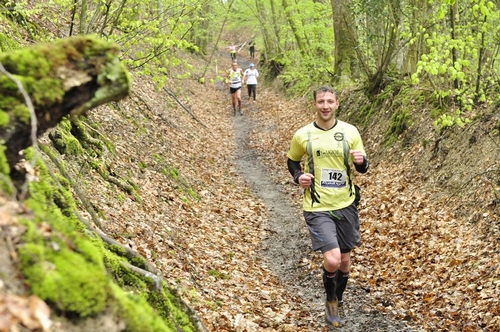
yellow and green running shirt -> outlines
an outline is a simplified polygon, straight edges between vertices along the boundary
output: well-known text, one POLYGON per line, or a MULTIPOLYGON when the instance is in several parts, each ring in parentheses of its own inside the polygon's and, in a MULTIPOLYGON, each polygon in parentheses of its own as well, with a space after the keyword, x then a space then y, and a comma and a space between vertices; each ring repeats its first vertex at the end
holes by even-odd
POLYGON ((241 87, 243 73, 241 68, 239 68, 235 71, 231 68, 228 74, 228 77, 230 81, 230 85, 228 85, 232 88, 237 88, 241 87))
POLYGON ((319 196, 319 203, 312 201, 310 188, 305 189, 303 197, 303 211, 328 211, 344 208, 352 204, 355 198, 355 191, 352 179, 353 160, 349 150, 360 150, 366 156, 361 137, 356 127, 345 122, 337 120, 336 126, 328 130, 322 130, 313 123, 307 125, 298 130, 293 136, 287 156, 291 160, 299 162, 304 158, 304 173, 312 173, 314 177, 314 188, 319 196))

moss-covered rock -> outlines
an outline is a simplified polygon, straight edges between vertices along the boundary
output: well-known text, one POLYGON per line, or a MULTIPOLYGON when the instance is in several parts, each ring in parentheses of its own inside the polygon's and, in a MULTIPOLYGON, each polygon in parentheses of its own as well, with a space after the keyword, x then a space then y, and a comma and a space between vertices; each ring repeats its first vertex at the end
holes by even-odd
MULTIPOLYGON (((30 145, 32 140, 32 130, 31 113, 36 116, 37 124, 36 133, 38 137, 48 129, 54 127, 67 115, 82 115, 88 110, 111 101, 116 101, 128 96, 130 87, 130 76, 118 58, 119 47, 115 44, 94 36, 77 36, 46 43, 40 43, 27 48, 13 50, 0 54, 0 61, 9 75, 0 75, 0 128, 0 139, 7 148, 5 153, 11 169, 11 174, 17 188, 21 185, 22 179, 13 166, 20 160, 19 152, 30 145)), ((66 142, 65 150, 77 153, 79 148, 76 140, 65 139, 66 142)), ((74 126, 75 133, 82 134, 81 128, 74 126)))
POLYGON ((80 317, 87 317, 98 313, 104 309, 109 296, 109 280, 104 269, 94 262, 88 261, 80 254, 72 251, 61 243, 52 238, 50 242, 37 244, 29 243, 21 247, 19 251, 21 259, 22 270, 33 292, 46 301, 55 305, 60 311, 80 317))
MULTIPOLYGON (((122 322, 128 331, 197 331, 186 309, 177 293, 156 279, 151 279, 151 275, 143 275, 127 267, 130 263, 140 269, 146 269, 146 260, 140 256, 130 256, 127 251, 118 245, 105 245, 101 238, 88 229, 81 221, 76 213, 77 206, 67 182, 62 187, 56 170, 50 171, 35 150, 31 148, 24 151, 24 157, 28 160, 34 162, 37 170, 38 180, 29 184, 30 197, 24 203, 32 212, 32 218, 22 218, 22 223, 27 227, 18 250, 21 269, 31 292, 53 306, 58 311, 77 320, 113 312, 116 321, 122 322)), ((7 172, 9 167, 4 167, 7 172)))

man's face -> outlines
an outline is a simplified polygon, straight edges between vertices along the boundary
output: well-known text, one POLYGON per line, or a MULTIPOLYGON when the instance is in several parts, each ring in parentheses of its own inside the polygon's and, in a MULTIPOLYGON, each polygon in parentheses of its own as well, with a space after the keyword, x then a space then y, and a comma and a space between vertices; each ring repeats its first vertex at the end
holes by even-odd
POLYGON ((237 63, 233 63, 232 65, 232 69, 235 70, 237 69, 237 63))
POLYGON ((316 95, 316 99, 313 103, 314 107, 316 108, 317 114, 319 118, 326 122, 330 120, 335 117, 335 112, 339 105, 338 101, 333 93, 329 92, 323 92, 316 95))

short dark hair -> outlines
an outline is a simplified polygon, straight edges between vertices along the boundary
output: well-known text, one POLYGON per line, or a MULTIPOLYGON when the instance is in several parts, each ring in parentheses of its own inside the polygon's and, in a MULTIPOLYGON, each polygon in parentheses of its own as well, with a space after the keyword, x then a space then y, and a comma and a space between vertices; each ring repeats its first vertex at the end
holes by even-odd
POLYGON ((330 86, 322 86, 318 88, 313 92, 313 97, 315 101, 316 99, 317 94, 328 92, 332 93, 336 98, 337 95, 334 89, 330 86))

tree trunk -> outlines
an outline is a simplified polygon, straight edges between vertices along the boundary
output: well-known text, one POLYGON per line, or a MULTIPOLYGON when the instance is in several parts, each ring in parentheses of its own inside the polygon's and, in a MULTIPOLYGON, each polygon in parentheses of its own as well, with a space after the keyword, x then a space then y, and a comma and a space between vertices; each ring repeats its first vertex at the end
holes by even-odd
POLYGON ((397 50, 399 38, 399 26, 401 22, 401 18, 402 12, 399 0, 391 0, 387 2, 387 13, 388 29, 385 31, 384 42, 381 46, 381 55, 376 71, 369 79, 369 83, 367 89, 369 93, 378 93, 383 88, 384 80, 384 76, 397 50))
POLYGON ((417 64, 421 56, 426 50, 424 35, 421 31, 422 27, 426 27, 426 20, 429 15, 428 0, 416 0, 412 2, 412 6, 417 9, 412 11, 409 22, 411 32, 412 36, 415 36, 415 41, 409 45, 407 52, 403 56, 403 65, 401 72, 405 75, 410 75, 416 72, 417 68, 417 64))
POLYGON ((2 70, 4 75, 0 75, 0 139, 6 147, 5 154, 10 168, 12 181, 24 181, 24 176, 16 173, 15 165, 21 158, 19 152, 33 144, 32 133, 36 132, 36 136, 40 136, 48 129, 55 126, 64 117, 70 115, 81 115, 90 109, 112 101, 117 101, 129 95, 129 75, 117 57, 118 49, 115 44, 88 36, 76 36, 49 43, 37 44, 32 47, 0 54, 0 62, 3 66, 2 70), (30 118, 33 112, 36 116, 36 128, 31 129, 35 119, 30 118))
POLYGON ((356 53, 357 39, 349 9, 350 1, 336 0, 331 0, 331 4, 333 16, 334 38, 335 49, 334 60, 334 72, 335 80, 339 80, 342 76, 351 78, 357 75, 358 67, 358 63, 356 53))
POLYGON ((295 14, 293 9, 291 7, 287 0, 282 0, 282 5, 284 9, 284 12, 296 41, 298 47, 300 51, 303 55, 307 55, 308 53, 306 47, 306 43, 302 35, 300 27, 298 25, 297 19, 295 18, 295 14))

